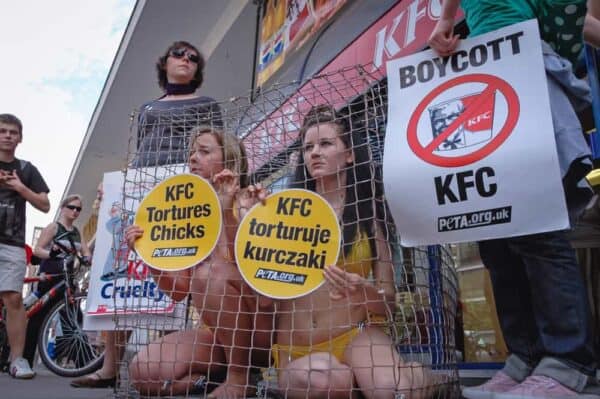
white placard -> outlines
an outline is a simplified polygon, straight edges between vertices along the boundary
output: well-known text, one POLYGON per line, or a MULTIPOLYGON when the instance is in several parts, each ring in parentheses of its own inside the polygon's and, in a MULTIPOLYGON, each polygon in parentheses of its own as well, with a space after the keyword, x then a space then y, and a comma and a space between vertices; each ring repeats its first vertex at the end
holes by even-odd
POLYGON ((103 198, 99 211, 96 240, 92 263, 86 308, 85 329, 94 329, 98 326, 114 325, 114 314, 118 315, 124 321, 132 317, 136 320, 142 315, 150 321, 153 315, 170 319, 173 315, 176 305, 171 299, 160 290, 150 274, 148 268, 137 256, 136 252, 129 250, 123 236, 123 228, 131 223, 139 201, 153 186, 136 183, 134 174, 143 175, 139 170, 129 170, 130 176, 127 180, 127 186, 124 186, 124 174, 120 171, 105 173, 103 181, 103 198), (126 212, 122 208, 124 187, 128 195, 126 199, 126 212), (97 317, 98 321, 91 321, 97 317))
POLYGON ((558 162, 537 21, 531 20, 462 41, 456 52, 448 58, 439 57, 432 49, 387 62, 389 103, 384 162, 384 180, 387 197, 400 233, 402 244, 407 246, 472 241, 537 233, 567 228, 569 224, 558 162))

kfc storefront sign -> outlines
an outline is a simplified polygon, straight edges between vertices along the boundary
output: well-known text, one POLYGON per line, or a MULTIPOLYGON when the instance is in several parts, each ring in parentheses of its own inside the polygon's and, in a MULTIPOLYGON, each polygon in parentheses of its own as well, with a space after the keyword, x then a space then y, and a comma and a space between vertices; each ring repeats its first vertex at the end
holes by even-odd
MULTIPOLYGON (((302 87, 279 108, 273 112, 261 123, 256 126, 243 140, 248 152, 253 155, 249 158, 249 166, 251 173, 267 162, 270 157, 287 147, 297 138, 298 130, 302 122, 302 116, 313 104, 327 102, 332 105, 339 107, 347 103, 348 99, 363 91, 367 86, 386 76, 385 65, 387 60, 416 52, 425 47, 428 38, 441 14, 441 0, 405 0, 399 2, 338 55, 318 73, 324 75, 330 74, 353 65, 368 65, 367 70, 371 75, 358 77, 358 69, 350 69, 344 73, 344 79, 335 80, 340 87, 333 91, 334 82, 323 79, 323 84, 314 81, 302 87), (317 93, 316 88, 328 84, 328 90, 317 93)), ((460 14, 457 21, 464 17, 460 14)))
POLYGON ((441 14, 441 0, 423 1, 415 0, 411 2, 403 1, 378 21, 375 25, 377 31, 376 36, 375 50, 372 60, 374 68, 378 68, 385 67, 385 61, 405 53, 400 52, 406 49, 413 45, 417 47, 422 47, 429 36, 433 27, 441 14), (379 24, 383 24, 383 28, 379 29, 379 24))

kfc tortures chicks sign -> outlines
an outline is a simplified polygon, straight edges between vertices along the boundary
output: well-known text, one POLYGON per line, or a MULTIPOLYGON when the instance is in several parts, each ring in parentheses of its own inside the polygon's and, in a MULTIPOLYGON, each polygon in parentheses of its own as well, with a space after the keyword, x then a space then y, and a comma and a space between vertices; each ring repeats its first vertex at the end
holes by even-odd
POLYGON ((222 227, 222 216, 219 200, 216 192, 208 182, 199 176, 188 174, 182 174, 166 179, 154 188, 144 199, 140 205, 135 217, 135 223, 143 228, 144 232, 142 237, 135 242, 135 250, 145 263, 156 269, 168 271, 181 270, 194 266, 210 255, 217 243, 222 227))

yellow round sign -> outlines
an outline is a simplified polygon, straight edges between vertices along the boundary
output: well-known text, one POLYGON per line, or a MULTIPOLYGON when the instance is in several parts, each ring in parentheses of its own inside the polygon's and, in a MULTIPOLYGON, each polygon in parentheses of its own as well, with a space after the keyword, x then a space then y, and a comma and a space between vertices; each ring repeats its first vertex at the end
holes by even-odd
POLYGON ((238 267, 245 281, 258 292, 269 297, 279 299, 290 299, 306 295, 318 288, 324 282, 323 267, 335 264, 339 255, 340 243, 340 229, 335 212, 328 202, 314 192, 300 189, 288 189, 269 196, 266 200, 266 205, 256 204, 243 219, 239 226, 235 242, 235 254, 238 267))
POLYGON ((135 250, 145 263, 156 269, 168 271, 182 270, 194 266, 211 254, 216 245, 220 235, 222 226, 222 217, 220 204, 217 194, 212 186, 204 179, 198 176, 190 174, 180 174, 166 179, 152 189, 140 204, 135 216, 135 223, 144 229, 143 236, 135 242, 135 250))

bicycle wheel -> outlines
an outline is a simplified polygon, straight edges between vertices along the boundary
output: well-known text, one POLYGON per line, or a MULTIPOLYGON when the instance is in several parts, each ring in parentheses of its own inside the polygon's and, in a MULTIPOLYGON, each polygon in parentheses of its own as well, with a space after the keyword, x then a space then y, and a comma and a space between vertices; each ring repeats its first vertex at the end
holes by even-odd
POLYGON ((64 300, 54 305, 44 319, 38 337, 38 349, 40 357, 46 367, 57 375, 65 377, 77 377, 96 371, 102 366, 104 354, 104 344, 94 332, 87 332, 82 329, 86 298, 83 294, 74 297, 74 303, 67 305, 64 300))

